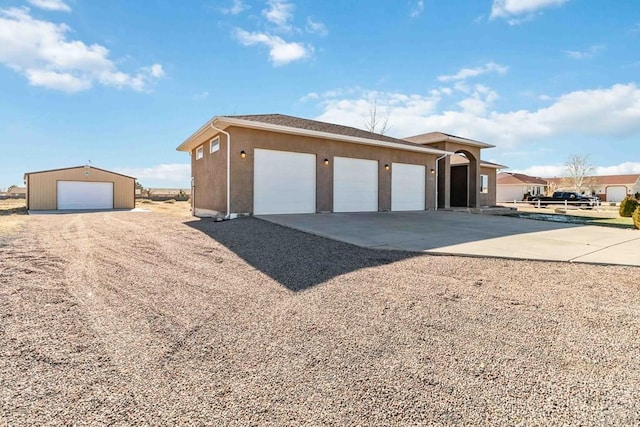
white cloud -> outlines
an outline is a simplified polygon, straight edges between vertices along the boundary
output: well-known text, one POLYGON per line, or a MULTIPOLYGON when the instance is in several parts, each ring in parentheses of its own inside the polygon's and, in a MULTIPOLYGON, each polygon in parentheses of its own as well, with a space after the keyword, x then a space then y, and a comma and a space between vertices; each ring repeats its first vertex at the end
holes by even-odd
POLYGON ((533 166, 523 169, 515 169, 509 170, 509 172, 520 173, 535 177, 541 177, 545 178, 560 177, 564 175, 566 168, 565 164, 556 164, 554 165, 537 165, 533 166))
MULTIPOLYGON (((560 177, 564 175, 566 168, 565 164, 558 164, 554 165, 539 165, 533 166, 523 169, 515 169, 511 172, 523 173, 531 176, 551 178, 552 177, 560 177)), ((640 174, 640 162, 625 162, 617 165, 603 166, 596 166, 594 169, 594 174, 599 176, 606 175, 640 174)))
POLYGON ((263 10, 262 12, 265 18, 270 22, 276 25, 276 28, 283 31, 290 32, 292 29, 290 22, 292 20, 293 16, 294 5, 286 0, 267 0, 268 8, 263 10))
POLYGON ((87 80, 84 80, 68 73, 59 73, 54 71, 40 70, 33 70, 27 69, 25 72, 28 79, 33 86, 39 86, 71 93, 86 90, 91 88, 91 82, 87 80))
POLYGON ((78 40, 67 40, 67 34, 71 29, 65 24, 58 24, 33 18, 27 9, 9 8, 11 9, 0 9, 0 62, 25 76, 31 85, 69 92, 74 92, 90 89, 95 82, 108 86, 123 88, 127 87, 139 91, 145 91, 153 81, 164 76, 164 72, 160 64, 154 64, 149 67, 144 67, 134 74, 126 73, 118 70, 114 62, 108 58, 110 50, 98 44, 88 45, 78 40))
POLYGON ((422 0, 416 0, 418 1, 414 1, 411 8, 410 15, 411 18, 415 18, 419 16, 423 13, 424 9, 424 1, 422 0))
POLYGON ((346 125, 363 129, 365 120, 369 118, 370 110, 375 99, 378 111, 389 112, 391 131, 398 137, 398 133, 403 136, 424 132, 424 127, 421 122, 422 118, 434 113, 441 96, 440 92, 434 91, 426 95, 420 95, 414 94, 408 95, 396 92, 365 91, 356 89, 331 91, 318 96, 324 112, 318 116, 317 120, 346 125), (351 94, 356 96, 349 99, 339 98, 344 94, 351 94))
POLYGON ((321 22, 317 22, 313 21, 309 16, 307 19, 306 27, 305 28, 307 32, 313 34, 317 34, 324 37, 328 35, 328 31, 326 26, 325 24, 321 22))
POLYGON ((575 59, 588 59, 593 57, 600 51, 604 49, 604 45, 594 45, 583 51, 576 51, 568 50, 563 52, 570 58, 575 59))
POLYGON ((224 8, 220 9, 223 14, 237 15, 241 13, 249 8, 249 6, 245 4, 242 0, 233 0, 231 6, 224 8))
POLYGON ((534 141, 542 141, 569 135, 582 135, 622 138, 640 134, 640 90, 635 83, 614 85, 608 88, 570 92, 555 99, 549 106, 536 110, 523 110, 499 112, 491 108, 498 94, 487 86, 477 85, 469 88, 468 94, 457 91, 451 96, 439 88, 424 95, 418 94, 406 95, 398 92, 384 93, 362 90, 349 94, 339 90, 336 96, 320 95, 318 101, 322 111, 318 119, 362 128, 363 121, 369 113, 370 101, 375 96, 379 107, 390 112, 389 123, 391 127, 390 134, 401 137, 432 131, 442 131, 496 144, 507 149, 534 141), (461 95, 455 109, 440 109, 443 97, 461 95))
POLYGON ((498 64, 491 62, 484 65, 474 68, 464 68, 460 70, 454 75, 442 75, 438 77, 438 80, 443 82, 456 81, 461 81, 469 78, 478 76, 484 74, 495 72, 499 74, 504 74, 508 71, 508 67, 498 64))
POLYGON ((287 64, 291 62, 303 59, 311 56, 313 51, 311 47, 295 42, 287 42, 280 37, 264 33, 254 32, 248 32, 238 28, 235 33, 236 38, 245 46, 252 46, 258 44, 262 44, 270 48, 269 54, 272 62, 275 66, 287 64))
POLYGON ((199 93, 194 94, 192 98, 195 100, 203 100, 208 98, 209 97, 209 93, 208 91, 204 91, 199 93))
POLYGON ((163 187, 188 189, 190 185, 191 168, 190 164, 161 164, 150 167, 142 168, 126 168, 116 169, 117 172, 130 176, 136 177, 145 188, 150 187, 163 187))
POLYGON ((632 174, 640 174, 640 162, 625 162, 618 165, 608 166, 602 166, 596 167, 596 175, 609 175, 632 174))
POLYGON ((36 7, 47 10, 56 11, 70 12, 71 8, 61 0, 28 0, 28 3, 36 7))
POLYGON ((540 12, 544 8, 561 6, 569 0, 494 0, 492 6, 490 19, 501 18, 507 19, 510 25, 516 25, 534 18, 536 14, 540 12))

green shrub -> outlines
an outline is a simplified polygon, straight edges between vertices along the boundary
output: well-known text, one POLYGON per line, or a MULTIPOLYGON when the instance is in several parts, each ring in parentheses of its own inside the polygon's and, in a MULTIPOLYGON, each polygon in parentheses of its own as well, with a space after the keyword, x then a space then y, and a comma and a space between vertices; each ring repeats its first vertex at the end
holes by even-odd
POLYGON ((636 192, 635 194, 635 198, 640 201, 640 192, 636 192))
POLYGON ((637 207, 633 214, 633 220, 634 226, 635 228, 640 230, 640 206, 638 207, 637 207))
POLYGON ((621 217, 632 217, 634 211, 638 208, 639 204, 637 200, 630 196, 626 196, 622 201, 619 208, 619 213, 621 217))

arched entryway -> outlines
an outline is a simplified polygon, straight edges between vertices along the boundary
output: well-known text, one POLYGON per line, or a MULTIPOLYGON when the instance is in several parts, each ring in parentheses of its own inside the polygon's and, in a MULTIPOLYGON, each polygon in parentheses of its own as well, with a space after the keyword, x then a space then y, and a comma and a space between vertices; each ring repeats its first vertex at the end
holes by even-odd
POLYGON ((477 204, 477 190, 479 183, 477 182, 478 170, 478 160, 471 152, 464 150, 458 150, 451 161, 450 168, 450 203, 451 207, 475 207, 477 204))

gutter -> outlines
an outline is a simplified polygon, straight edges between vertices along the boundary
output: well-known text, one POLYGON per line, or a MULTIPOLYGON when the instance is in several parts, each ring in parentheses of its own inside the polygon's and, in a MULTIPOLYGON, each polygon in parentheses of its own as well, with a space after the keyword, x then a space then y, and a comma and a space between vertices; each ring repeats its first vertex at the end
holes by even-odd
MULTIPOLYGON (((213 125, 215 119, 208 124, 210 128, 223 134, 227 137, 227 159, 226 182, 226 214, 225 219, 231 219, 230 206, 230 162, 231 156, 230 158, 231 149, 230 151, 231 143, 231 137, 229 133, 213 125)), ((194 200, 194 210, 195 208, 195 198, 194 200)))

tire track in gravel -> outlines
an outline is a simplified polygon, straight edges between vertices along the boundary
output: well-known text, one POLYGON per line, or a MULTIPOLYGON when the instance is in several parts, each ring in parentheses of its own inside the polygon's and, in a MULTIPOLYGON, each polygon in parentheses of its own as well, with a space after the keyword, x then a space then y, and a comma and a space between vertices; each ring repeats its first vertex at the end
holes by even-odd
MULTIPOLYGON (((97 252, 114 251, 116 245, 126 245, 127 242, 110 239, 103 234, 106 230, 99 228, 88 228, 85 222, 91 215, 67 215, 68 220, 59 231, 59 236, 50 236, 51 240, 61 243, 54 246, 55 250, 76 254, 65 271, 67 289, 76 299, 86 315, 90 327, 101 342, 120 374, 128 379, 130 388, 141 401, 152 402, 154 398, 165 399, 171 392, 163 378, 156 373, 156 362, 165 351, 163 342, 151 329, 144 311, 128 310, 127 293, 121 292, 118 283, 130 283, 120 271, 112 272, 100 259, 97 252), (148 393, 153 390, 153 399, 148 393)), ((105 223, 91 220, 92 225, 105 223)))
MULTIPOLYGON (((232 253, 209 239, 198 235, 180 223, 174 224, 179 231, 167 230, 172 235, 169 239, 144 227, 136 217, 103 213, 99 221, 90 215, 69 215, 61 228, 51 227, 61 235, 48 236, 48 240, 61 243, 54 246, 56 251, 76 254, 66 270, 68 289, 83 308, 91 328, 99 339, 122 376, 128 378, 130 388, 139 402, 153 402, 158 400, 170 402, 176 400, 175 379, 184 378, 189 385, 192 368, 172 362, 186 357, 182 353, 198 342, 200 329, 215 324, 230 328, 220 314, 233 305, 238 312, 244 311, 254 317, 260 310, 248 310, 247 302, 233 302, 232 295, 240 288, 251 287, 251 283, 261 283, 260 273, 253 271, 249 275, 225 277, 227 284, 211 283, 211 253, 217 253, 216 257, 227 263, 241 263, 232 253), (200 249, 194 253, 183 250, 192 247, 184 242, 177 246, 175 234, 180 238, 193 240, 200 249), (187 277, 162 275, 169 271, 183 272, 185 266, 191 270, 187 277), (116 237, 112 230, 118 230, 116 237)), ((220 332, 207 343, 208 350, 194 354, 195 358, 206 357, 213 348, 229 348, 220 332)), ((225 389, 225 385, 216 381, 216 388, 225 389)), ((264 303, 263 299, 255 297, 256 302, 264 303)))
POLYGON ((27 226, 9 246, 0 249, 0 353, 0 425, 57 425, 64 423, 106 424, 115 418, 122 418, 124 413, 136 405, 135 398, 128 393, 123 382, 104 354, 104 350, 84 322, 84 313, 73 296, 66 289, 65 277, 66 261, 52 254, 46 232, 38 219, 30 218, 27 226))

